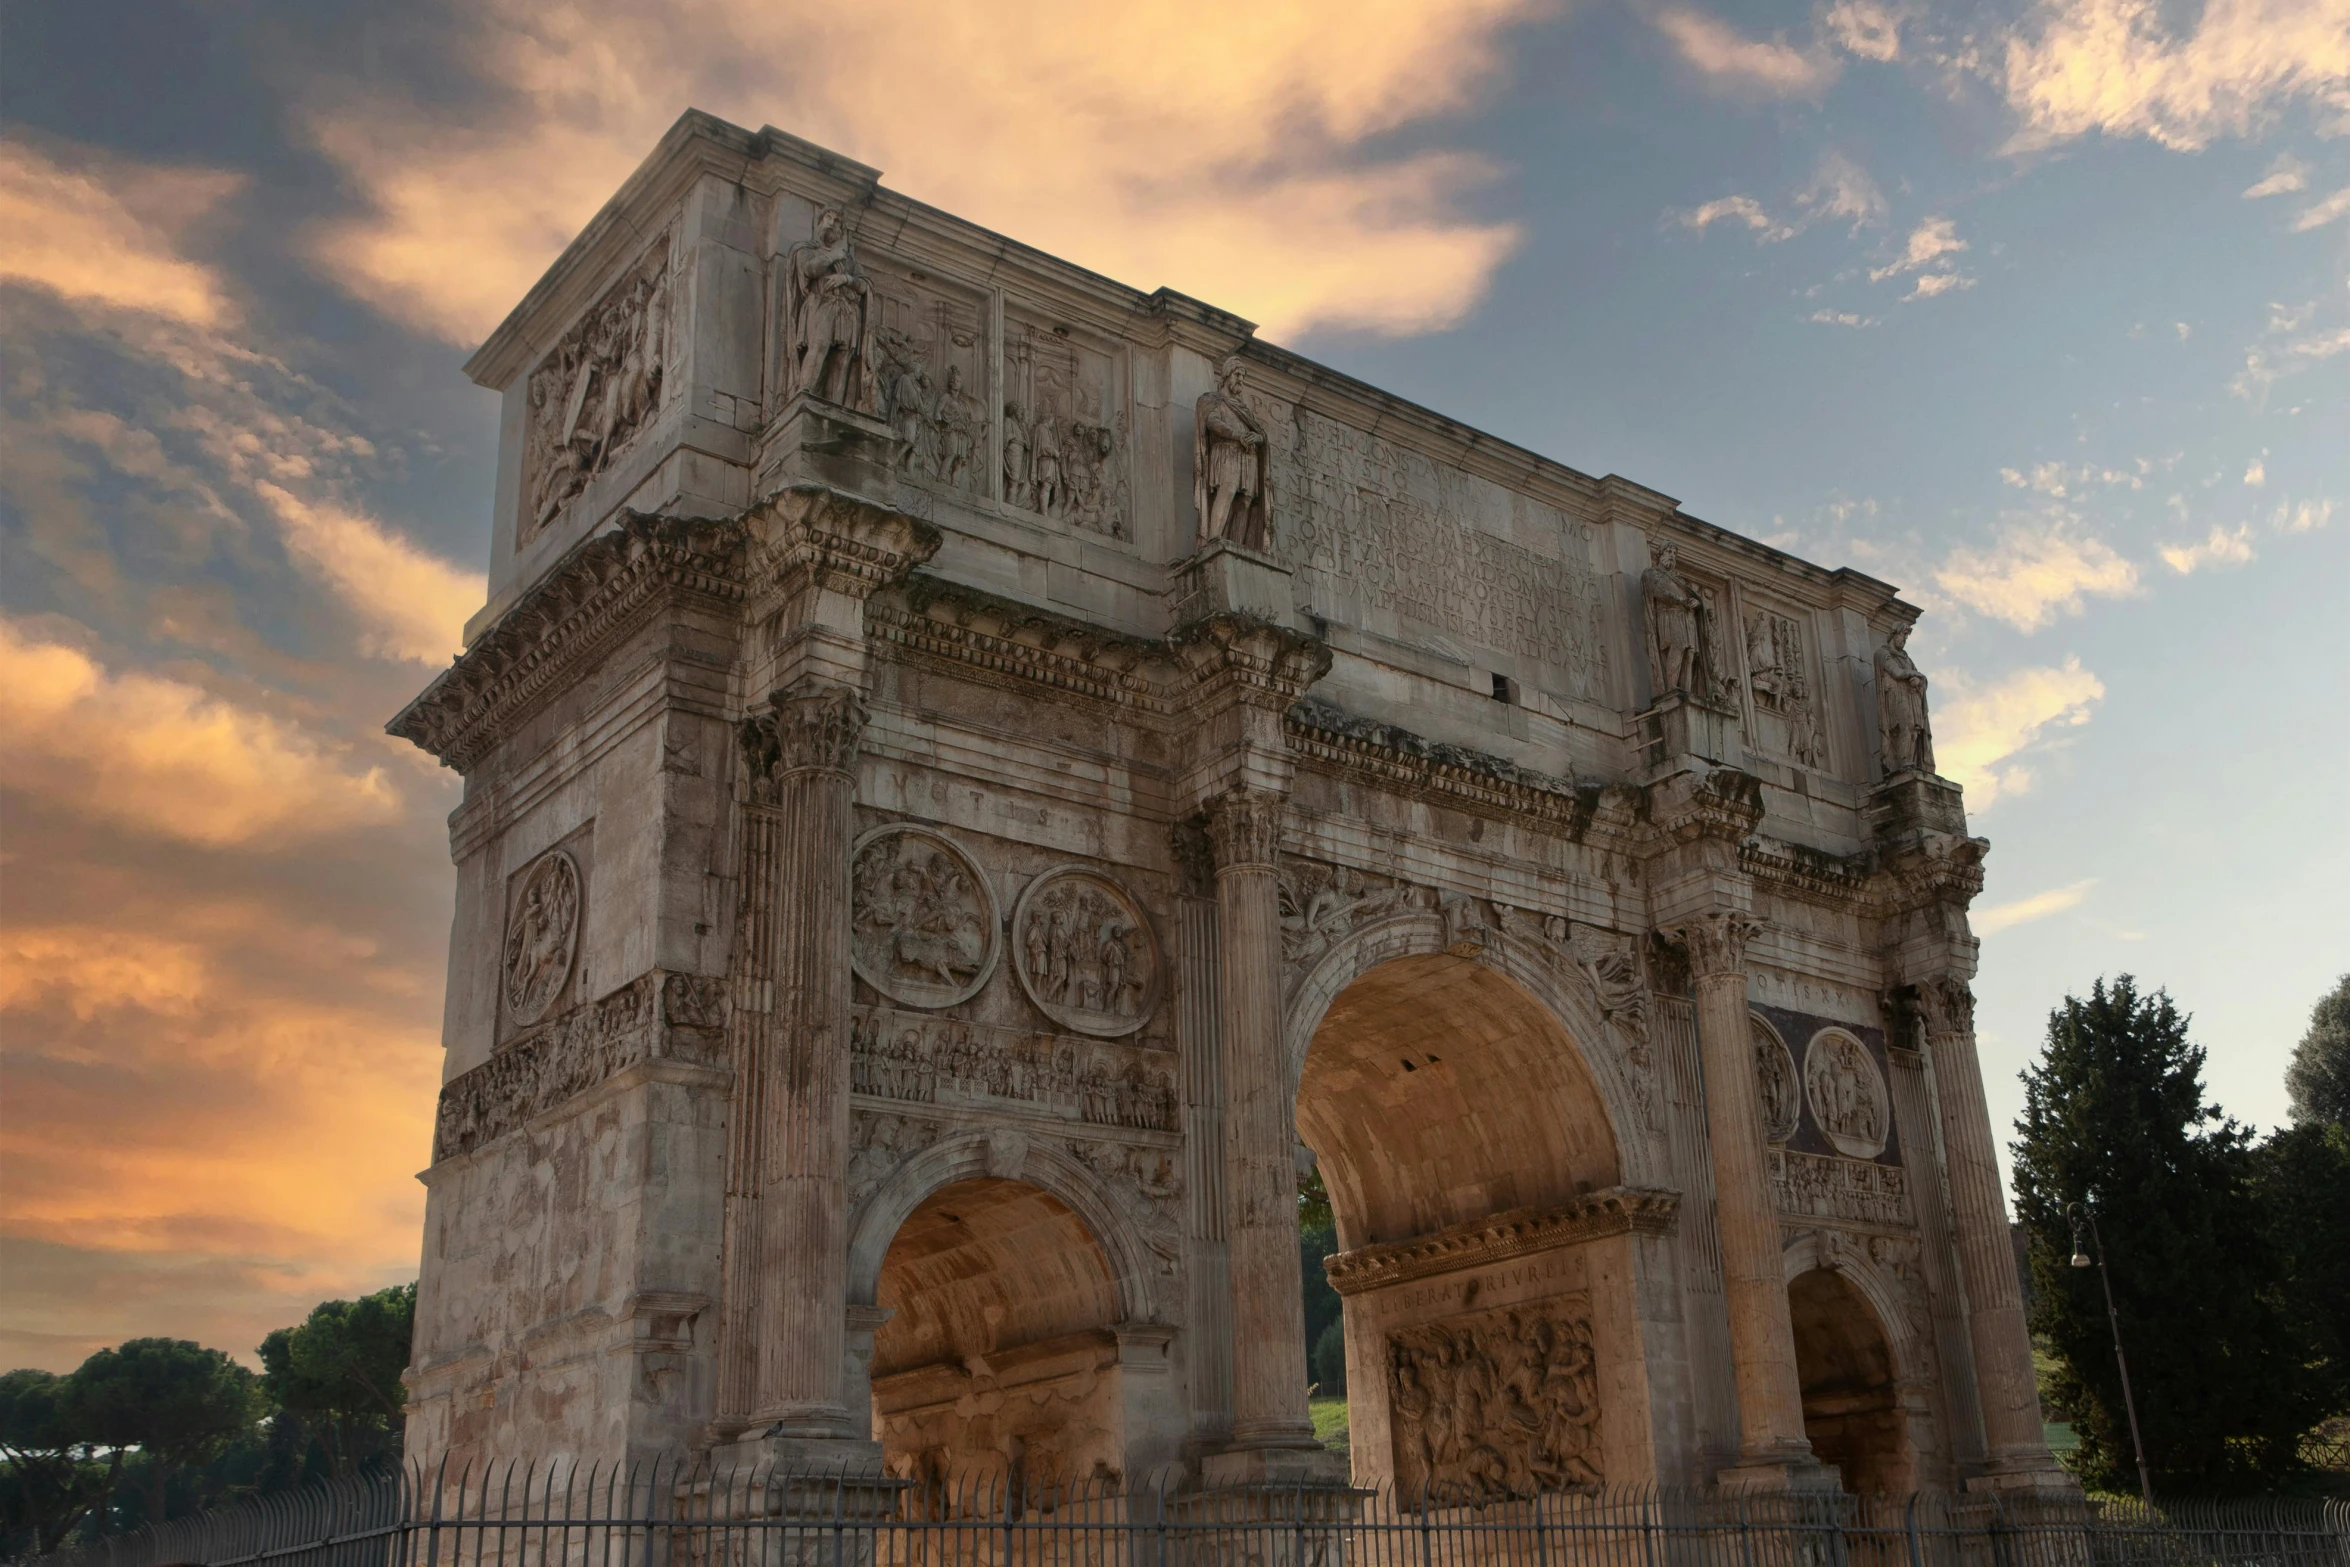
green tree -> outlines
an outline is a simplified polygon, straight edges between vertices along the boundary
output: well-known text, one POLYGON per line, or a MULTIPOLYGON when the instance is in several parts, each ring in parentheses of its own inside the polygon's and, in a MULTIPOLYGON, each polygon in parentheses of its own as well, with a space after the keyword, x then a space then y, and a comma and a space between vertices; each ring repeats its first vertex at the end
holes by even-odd
POLYGON ((2350 1415, 2350 1126, 2306 1122, 2279 1130, 2258 1148, 2254 1164, 2254 1202, 2284 1261, 2275 1298, 2300 1352, 2302 1368, 2322 1417, 2350 1415))
POLYGON ((417 1287, 411 1282, 351 1301, 320 1303, 300 1326, 272 1331, 259 1347, 264 1389, 278 1408, 300 1422, 325 1447, 333 1473, 344 1476, 397 1449, 405 1391, 400 1379, 410 1358, 417 1287))
POLYGON ((182 1339, 140 1338, 90 1356, 71 1376, 67 1404, 69 1415, 86 1440, 111 1449, 139 1448, 147 1521, 158 1524, 165 1520, 169 1482, 181 1469, 208 1462, 240 1437, 250 1437, 262 1412, 256 1377, 224 1354, 182 1339))
POLYGON ((111 1494, 124 1462, 120 1448, 101 1463, 74 1417, 68 1380, 45 1370, 19 1369, 0 1377, 0 1496, 0 1555, 44 1555, 57 1549, 77 1524, 111 1494))
POLYGON ((2144 997, 2125 974, 2052 1012, 2042 1060, 2024 1075, 2026 1106, 2013 1149, 2019 1214, 2027 1229, 2034 1294, 2033 1324, 2056 1356, 2055 1392, 2082 1437, 2076 1462, 2092 1485, 2136 1488, 2109 1324, 2095 1271, 2073 1269, 2069 1208, 2079 1202, 2094 1210, 2104 1243, 2150 1467, 2158 1489, 2183 1495, 2247 1488, 2296 1465, 2300 1437, 2324 1414, 2280 1296, 2287 1262, 2257 1206, 2255 1147, 2247 1131, 2204 1099, 2204 1052, 2188 1040, 2188 1020, 2160 990, 2144 997))
POLYGON ((2350 1123, 2350 974, 2343 975, 2332 991, 2315 1003, 2307 1032, 2294 1050, 2285 1077, 2293 1118, 2298 1124, 2339 1125, 2350 1123))

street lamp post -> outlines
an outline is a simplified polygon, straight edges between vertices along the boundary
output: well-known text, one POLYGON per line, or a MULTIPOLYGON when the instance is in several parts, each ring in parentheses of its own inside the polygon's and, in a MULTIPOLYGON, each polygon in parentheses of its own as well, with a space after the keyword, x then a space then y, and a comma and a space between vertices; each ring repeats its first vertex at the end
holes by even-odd
POLYGON ((2084 1229, 2097 1250, 2093 1265, 2097 1268, 2110 1326, 2143 1501, 2150 1509, 2153 1505, 2146 1453, 2139 1429, 2132 1390, 2101 1235, 2093 1213, 2076 1201, 2067 1210, 2073 1233, 2074 1247, 2069 1264, 2076 1270, 2092 1267, 2092 1259, 2083 1248, 2084 1229))

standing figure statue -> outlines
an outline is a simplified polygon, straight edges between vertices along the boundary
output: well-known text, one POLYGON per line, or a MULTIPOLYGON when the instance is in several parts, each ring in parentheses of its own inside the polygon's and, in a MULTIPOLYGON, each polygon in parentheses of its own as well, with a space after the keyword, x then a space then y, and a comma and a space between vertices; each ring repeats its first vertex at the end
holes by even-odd
POLYGON ((1656 701, 1672 693, 1701 698, 1705 695, 1701 674, 1701 619, 1706 605, 1693 586, 1677 574, 1677 547, 1667 543, 1658 549, 1653 563, 1640 579, 1650 637, 1656 701))
POLYGON ((1263 425, 1240 398, 1246 371, 1237 356, 1227 358, 1218 369, 1216 389, 1200 397, 1195 407, 1195 499, 1200 520, 1200 543, 1221 539, 1255 550, 1271 547, 1269 441, 1263 425))
POLYGON ((1897 625, 1873 658, 1882 743, 1882 757, 1887 776, 1911 770, 1931 774, 1935 769, 1927 705, 1927 680, 1904 649, 1911 628, 1897 625))
POLYGON ((846 236, 843 216, 837 208, 825 207, 817 216, 813 240, 794 247, 786 257, 785 284, 788 338, 793 374, 793 390, 851 409, 870 410, 871 338, 874 312, 870 285, 862 274, 846 236))

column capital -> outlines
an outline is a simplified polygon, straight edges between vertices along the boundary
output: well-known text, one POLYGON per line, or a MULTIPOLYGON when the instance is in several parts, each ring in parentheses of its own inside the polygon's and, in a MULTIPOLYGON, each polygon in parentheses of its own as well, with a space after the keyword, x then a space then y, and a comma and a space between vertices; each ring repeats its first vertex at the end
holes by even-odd
POLYGON ((1975 999, 1966 978, 1946 975, 1922 980, 1915 988, 1929 1037, 1973 1033, 1975 999))
POLYGON ((852 775, 869 711, 861 695, 849 687, 802 681, 771 694, 767 708, 742 720, 738 737, 750 775, 752 804, 775 804, 778 787, 790 774, 812 770, 852 775))
POLYGON ((1208 810, 1207 829, 1217 871, 1259 867, 1268 869, 1275 866, 1286 805, 1284 796, 1265 790, 1233 789, 1211 801, 1208 810))
POLYGON ((1739 911, 1710 911, 1688 917, 1667 933, 1684 946, 1688 954, 1692 977, 1697 980, 1743 977, 1747 945, 1763 929, 1763 922, 1739 911))

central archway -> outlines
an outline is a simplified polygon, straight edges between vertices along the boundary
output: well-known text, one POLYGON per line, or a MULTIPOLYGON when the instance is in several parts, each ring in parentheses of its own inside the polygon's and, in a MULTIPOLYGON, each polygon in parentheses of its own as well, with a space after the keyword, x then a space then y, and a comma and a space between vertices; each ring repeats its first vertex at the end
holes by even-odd
POLYGON ((1619 1140, 1592 1065, 1556 1011, 1491 963, 1445 950, 1388 957, 1354 974, 1321 1013, 1303 1057, 1296 1103, 1297 1131, 1325 1174, 1341 1249, 1329 1269, 1343 1299, 1351 1446, 1356 1477, 1444 1500, 1469 1500, 1654 1478, 1631 1233, 1619 1140))

